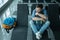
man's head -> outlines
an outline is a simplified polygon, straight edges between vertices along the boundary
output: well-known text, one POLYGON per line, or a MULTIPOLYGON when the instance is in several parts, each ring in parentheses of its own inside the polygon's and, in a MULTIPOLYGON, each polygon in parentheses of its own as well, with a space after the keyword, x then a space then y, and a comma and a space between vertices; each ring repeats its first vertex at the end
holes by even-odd
POLYGON ((42 8, 43 10, 43 5, 42 4, 38 4, 37 6, 36 4, 36 12, 39 12, 37 13, 41 12, 42 8))

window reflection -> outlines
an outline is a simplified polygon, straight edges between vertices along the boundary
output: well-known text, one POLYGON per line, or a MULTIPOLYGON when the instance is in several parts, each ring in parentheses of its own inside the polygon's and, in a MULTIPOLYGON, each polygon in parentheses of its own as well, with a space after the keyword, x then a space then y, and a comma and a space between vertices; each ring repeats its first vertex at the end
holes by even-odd
POLYGON ((0 0, 0 9, 5 3, 9 0, 0 0))
POLYGON ((10 12, 9 7, 6 11, 6 17, 9 17, 11 15, 10 12))

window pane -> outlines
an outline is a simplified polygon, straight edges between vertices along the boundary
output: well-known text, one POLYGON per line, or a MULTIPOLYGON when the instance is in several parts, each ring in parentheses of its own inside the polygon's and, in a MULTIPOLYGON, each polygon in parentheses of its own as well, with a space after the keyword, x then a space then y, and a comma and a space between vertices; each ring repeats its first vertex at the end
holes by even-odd
POLYGON ((2 5, 2 0, 0 0, 0 9, 2 5))
POLYGON ((0 9, 5 3, 9 0, 0 0, 0 9))
POLYGON ((8 0, 3 0, 5 4, 8 0))
POLYGON ((2 0, 0 0, 0 6, 2 4, 2 0))

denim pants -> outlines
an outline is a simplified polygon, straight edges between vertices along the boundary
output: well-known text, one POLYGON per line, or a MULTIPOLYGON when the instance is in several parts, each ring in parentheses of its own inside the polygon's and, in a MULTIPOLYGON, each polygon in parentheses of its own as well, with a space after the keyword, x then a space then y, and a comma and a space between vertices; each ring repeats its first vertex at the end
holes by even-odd
POLYGON ((35 35, 37 32, 40 32, 42 35, 44 31, 49 27, 50 23, 51 22, 47 20, 42 26, 37 24, 38 25, 35 25, 33 20, 30 20, 29 23, 35 35), (39 29, 39 30, 38 31, 38 29, 39 29))

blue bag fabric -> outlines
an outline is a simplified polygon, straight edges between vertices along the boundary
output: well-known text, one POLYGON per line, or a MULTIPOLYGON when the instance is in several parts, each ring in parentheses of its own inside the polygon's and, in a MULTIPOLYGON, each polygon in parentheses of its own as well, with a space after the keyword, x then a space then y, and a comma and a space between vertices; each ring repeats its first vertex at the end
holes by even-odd
POLYGON ((6 18, 3 23, 9 26, 10 26, 14 25, 15 19, 16 18, 10 17, 8 18, 6 18))

